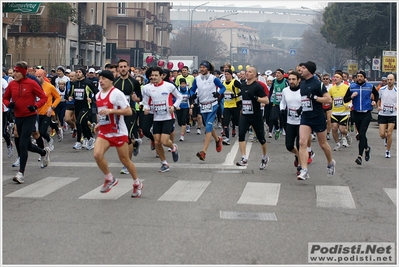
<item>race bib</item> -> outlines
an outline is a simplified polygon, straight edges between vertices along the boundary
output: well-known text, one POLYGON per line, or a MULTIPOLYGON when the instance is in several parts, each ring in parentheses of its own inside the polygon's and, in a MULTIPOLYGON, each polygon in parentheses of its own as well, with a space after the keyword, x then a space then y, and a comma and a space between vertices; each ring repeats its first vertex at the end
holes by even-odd
POLYGON ((224 95, 225 100, 232 100, 232 94, 230 93, 225 92, 224 95))
POLYGON ((242 100, 242 114, 253 114, 254 112, 252 102, 251 100, 242 100))
POLYGON ((75 100, 84 100, 84 89, 74 89, 74 96, 75 100))
POLYGON ((207 103, 203 104, 201 103, 200 105, 201 109, 201 113, 208 113, 212 111, 212 103, 207 103))
POLYGON ((109 115, 105 115, 105 116, 99 114, 101 110, 106 109, 109 107, 103 106, 99 107, 97 107, 98 111, 98 124, 101 125, 106 125, 111 123, 109 115))
POLYGON ((383 113, 386 114, 392 114, 394 111, 394 104, 384 104, 383 107, 383 113))
POLYGON ((181 103, 188 103, 188 98, 189 100, 188 95, 182 95, 182 99, 181 103))
POLYGON ((334 107, 342 107, 344 105, 343 98, 344 97, 336 97, 338 98, 334 98, 334 107))
POLYGON ((157 101, 159 102, 154 102, 154 111, 159 115, 163 115, 167 114, 167 110, 166 101, 157 101))
POLYGON ((297 108, 292 108, 294 107, 288 109, 288 115, 290 119, 294 120, 298 120, 299 118, 298 111, 297 113, 297 108))
POLYGON ((302 109, 304 112, 307 111, 313 111, 313 108, 311 99, 307 98, 307 96, 301 96, 301 103, 302 109))
POLYGON ((281 92, 277 92, 276 95, 276 100, 277 102, 281 102, 282 97, 282 93, 281 92))

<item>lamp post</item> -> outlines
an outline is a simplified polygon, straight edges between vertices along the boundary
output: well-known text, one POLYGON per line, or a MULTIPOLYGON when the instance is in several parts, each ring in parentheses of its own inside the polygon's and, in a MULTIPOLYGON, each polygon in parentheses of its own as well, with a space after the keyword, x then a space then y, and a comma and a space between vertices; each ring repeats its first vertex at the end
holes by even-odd
POLYGON ((208 52, 207 54, 208 48, 208 41, 207 43, 208 37, 208 32, 209 26, 212 21, 216 20, 229 16, 233 15, 237 15, 239 13, 237 12, 233 13, 232 13, 219 17, 215 18, 209 21, 206 25, 206 39, 205 46, 206 54, 205 58, 207 61, 208 57, 207 59, 208 52))
POLYGON ((193 18, 193 13, 196 8, 200 7, 209 3, 210 2, 205 2, 207 3, 204 3, 200 5, 194 7, 190 12, 190 54, 192 54, 192 32, 193 28, 192 24, 193 18))

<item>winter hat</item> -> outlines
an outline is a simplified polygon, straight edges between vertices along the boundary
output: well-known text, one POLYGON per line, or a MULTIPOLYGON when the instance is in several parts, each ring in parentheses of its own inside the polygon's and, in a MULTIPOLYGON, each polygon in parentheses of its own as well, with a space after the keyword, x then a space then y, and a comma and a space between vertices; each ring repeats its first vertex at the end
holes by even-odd
POLYGON ((275 71, 278 72, 276 71, 282 72, 280 73, 284 75, 284 72, 285 74, 284 70, 281 68, 279 68, 275 71))
POLYGON ((109 70, 102 70, 99 74, 99 76, 102 76, 112 81, 112 82, 114 81, 114 77, 112 72, 109 70))
POLYGON ((86 75, 86 69, 82 67, 80 68, 79 69, 85 77, 86 75))
POLYGON ((307 61, 306 63, 300 63, 299 66, 305 66, 311 74, 314 74, 317 68, 315 63, 311 61, 307 61))
POLYGON ((359 74, 360 74, 364 76, 364 78, 367 78, 366 74, 364 70, 361 70, 356 73, 359 74))
POLYGON ((61 70, 64 74, 65 72, 65 68, 62 66, 58 66, 56 70, 61 70))

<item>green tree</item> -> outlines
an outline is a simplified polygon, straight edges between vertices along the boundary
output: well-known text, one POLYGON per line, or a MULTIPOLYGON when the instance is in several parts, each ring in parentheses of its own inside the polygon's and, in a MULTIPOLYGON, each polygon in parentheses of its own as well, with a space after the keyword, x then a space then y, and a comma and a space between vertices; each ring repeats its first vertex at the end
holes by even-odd
POLYGON ((69 3, 63 2, 55 2, 51 3, 46 3, 47 8, 48 6, 49 12, 49 18, 62 20, 66 22, 70 21, 76 23, 77 21, 77 13, 76 9, 72 7, 69 3))
MULTIPOLYGON (((324 24, 321 28, 321 34, 330 42, 334 44, 339 48, 351 49, 355 58, 359 61, 361 67, 363 68, 368 64, 371 68, 372 58, 381 56, 383 50, 389 50, 390 24, 390 3, 374 3, 332 3, 327 6, 323 15, 323 20, 324 24)), ((392 3, 392 47, 396 47, 396 41, 397 19, 396 14, 397 7, 396 3, 392 3)))
POLYGON ((273 38, 272 22, 269 20, 267 20, 260 25, 258 30, 258 34, 261 43, 269 45, 272 45, 276 47, 284 49, 285 47, 285 42, 276 38, 273 38))

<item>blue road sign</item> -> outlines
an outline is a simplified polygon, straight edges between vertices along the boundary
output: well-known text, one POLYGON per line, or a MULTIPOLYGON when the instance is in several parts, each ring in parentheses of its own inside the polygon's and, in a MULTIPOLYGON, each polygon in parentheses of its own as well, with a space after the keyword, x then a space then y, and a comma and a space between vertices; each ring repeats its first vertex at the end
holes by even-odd
POLYGON ((242 48, 242 51, 241 49, 242 54, 248 54, 248 48, 242 48))
POLYGON ((295 56, 296 54, 296 49, 290 49, 290 53, 289 51, 290 55, 295 56))

